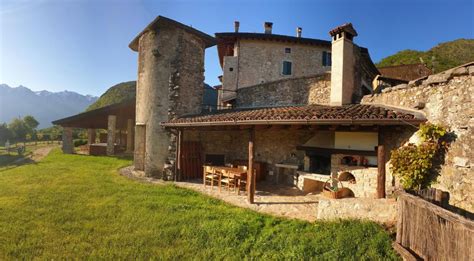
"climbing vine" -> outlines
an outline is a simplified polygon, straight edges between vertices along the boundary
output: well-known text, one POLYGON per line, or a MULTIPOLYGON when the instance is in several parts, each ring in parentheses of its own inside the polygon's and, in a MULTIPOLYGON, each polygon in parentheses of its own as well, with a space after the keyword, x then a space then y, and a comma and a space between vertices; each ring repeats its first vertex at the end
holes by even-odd
POLYGON ((403 188, 409 190, 425 188, 429 185, 436 171, 434 167, 436 161, 443 155, 447 145, 446 141, 442 138, 448 133, 445 127, 429 123, 420 126, 418 133, 421 140, 420 144, 417 145, 412 143, 392 151, 391 158, 391 166, 394 175, 400 178, 400 181, 403 188))

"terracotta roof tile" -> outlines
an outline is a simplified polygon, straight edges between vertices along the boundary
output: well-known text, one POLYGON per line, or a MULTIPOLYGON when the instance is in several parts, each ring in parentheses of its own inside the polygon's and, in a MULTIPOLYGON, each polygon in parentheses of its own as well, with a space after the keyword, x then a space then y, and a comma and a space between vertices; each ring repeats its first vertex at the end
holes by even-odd
POLYGON ((356 104, 351 105, 339 106, 309 105, 303 106, 292 106, 263 108, 243 109, 221 110, 217 112, 197 115, 186 116, 163 123, 164 126, 184 126, 190 125, 201 126, 210 125, 243 124, 267 124, 283 122, 306 124, 328 124, 364 122, 391 124, 397 125, 402 121, 407 121, 420 122, 424 120, 414 114, 385 108, 372 105, 356 104))

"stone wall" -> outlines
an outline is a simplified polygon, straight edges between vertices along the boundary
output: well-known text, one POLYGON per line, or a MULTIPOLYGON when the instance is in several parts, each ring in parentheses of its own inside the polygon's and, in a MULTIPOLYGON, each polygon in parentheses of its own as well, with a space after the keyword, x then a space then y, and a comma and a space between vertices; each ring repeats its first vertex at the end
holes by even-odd
POLYGON ((160 123, 188 113, 200 113, 203 92, 204 52, 205 46, 203 41, 195 35, 173 25, 160 25, 160 28, 144 32, 140 37, 138 45, 139 56, 138 61, 138 74, 136 104, 136 124, 145 126, 145 130, 136 132, 135 147, 139 148, 144 143, 146 152, 135 153, 136 166, 140 166, 142 161, 138 156, 144 156, 144 169, 146 175, 167 179, 172 179, 176 151, 175 136, 161 127, 160 123))
MULTIPOLYGON (((304 130, 277 130, 269 129, 267 130, 257 130, 255 136, 255 161, 267 162, 267 170, 274 171, 274 164, 282 162, 289 159, 292 154, 296 155, 297 161, 303 165, 304 152, 296 149, 296 146, 303 144, 314 135, 314 131, 304 130)), ((203 155, 208 154, 222 154, 226 155, 226 161, 231 162, 238 159, 248 159, 248 142, 249 134, 248 130, 241 130, 239 131, 185 131, 184 136, 184 141, 200 141, 203 148, 203 155)))
MULTIPOLYGON (((447 126, 456 138, 451 144, 436 182, 433 187, 450 192, 450 204, 474 212, 474 176, 473 165, 474 159, 473 155, 474 139, 473 131, 474 125, 474 107, 472 103, 474 94, 474 62, 422 79, 413 81, 408 84, 399 85, 391 88, 384 89, 382 93, 363 97, 362 103, 371 104, 380 104, 413 109, 418 106, 430 122, 447 126)), ((387 130, 383 132, 385 138, 381 139, 387 147, 394 148, 403 145, 416 130, 401 132, 395 129, 387 130)), ((387 168, 389 175, 391 170, 387 168)))
POLYGON ((395 223, 397 214, 397 202, 393 199, 372 199, 364 198, 366 199, 356 198, 334 199, 329 199, 321 198, 319 201, 317 219, 326 219, 328 220, 344 218, 357 219, 366 219, 381 223, 389 224, 393 225, 395 223))
MULTIPOLYGON (((197 114, 201 112, 202 104, 202 98, 204 94, 204 55, 205 47, 204 42, 193 34, 187 33, 179 30, 177 46, 171 64, 172 71, 168 81, 169 95, 168 120, 176 119, 180 116, 187 114, 197 114)), ((170 132, 169 137, 168 156, 164 165, 164 174, 163 178, 167 180, 173 180, 175 176, 175 170, 177 146, 177 136, 170 132)))
MULTIPOLYGON (((327 47, 312 45, 308 45, 270 41, 263 41, 242 39, 237 45, 238 51, 238 68, 234 68, 234 72, 238 72, 237 79, 238 88, 250 86, 286 78, 299 77, 317 74, 330 70, 330 66, 322 66, 322 52, 331 50, 329 46, 327 47), (282 65, 283 61, 288 61, 292 62, 292 75, 282 75, 282 65), (285 53, 285 48, 292 48, 290 53, 285 53)), ((228 71, 224 71, 224 78, 225 78, 228 71)))
POLYGON ((323 74, 315 75, 303 77, 280 80, 238 89, 237 94, 237 107, 251 107, 276 106, 302 104, 329 104, 330 86, 330 74, 325 73, 323 74))

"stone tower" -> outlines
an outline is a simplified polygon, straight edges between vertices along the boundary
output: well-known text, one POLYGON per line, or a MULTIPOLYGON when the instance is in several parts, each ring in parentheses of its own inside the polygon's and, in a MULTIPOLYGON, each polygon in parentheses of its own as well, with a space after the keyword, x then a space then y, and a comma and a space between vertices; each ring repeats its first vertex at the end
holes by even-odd
POLYGON ((354 71, 355 63, 353 37, 358 36, 351 23, 350 23, 337 27, 329 32, 332 38, 332 48, 331 82, 330 105, 338 106, 352 103, 352 95, 354 91, 354 71))
POLYGON ((161 122, 167 121, 185 114, 195 114, 201 112, 201 106, 204 89, 204 59, 205 49, 215 44, 214 38, 202 32, 165 17, 159 16, 154 20, 128 45, 131 49, 138 52, 138 76, 137 85, 134 165, 136 170, 144 170, 146 176, 151 176, 166 179, 174 179, 173 171, 175 162, 176 137, 160 126, 161 122))

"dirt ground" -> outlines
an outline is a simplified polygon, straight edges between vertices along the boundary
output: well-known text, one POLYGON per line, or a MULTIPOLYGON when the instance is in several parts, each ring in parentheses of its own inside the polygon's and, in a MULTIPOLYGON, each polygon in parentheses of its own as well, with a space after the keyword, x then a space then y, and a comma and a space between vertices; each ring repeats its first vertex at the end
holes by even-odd
POLYGON ((58 146, 44 146, 46 147, 41 147, 34 150, 31 155, 29 155, 23 158, 21 158, 13 162, 14 165, 18 165, 24 163, 32 163, 37 162, 41 160, 49 154, 51 150, 57 147, 58 146))

